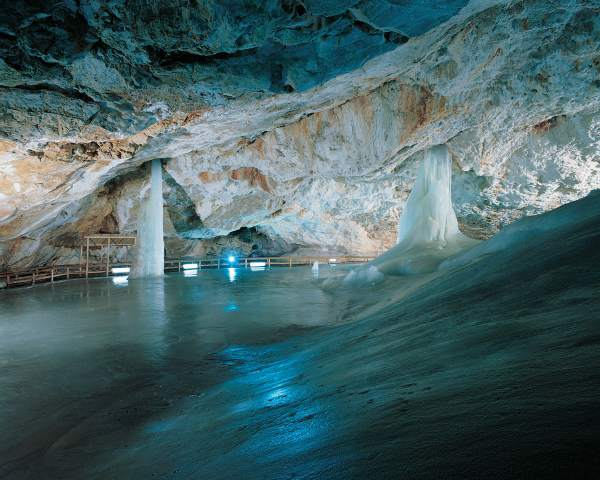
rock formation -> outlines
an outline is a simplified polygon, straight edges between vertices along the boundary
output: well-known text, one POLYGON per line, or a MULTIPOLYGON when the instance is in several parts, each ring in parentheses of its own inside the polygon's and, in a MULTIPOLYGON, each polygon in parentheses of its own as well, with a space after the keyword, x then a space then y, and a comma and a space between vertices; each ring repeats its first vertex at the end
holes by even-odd
POLYGON ((584 196, 600 184, 600 5, 597 1, 481 0, 446 2, 443 9, 431 1, 350 0, 250 1, 67 1, 21 2, 0 18, 0 269, 69 261, 81 235, 106 230, 135 233, 141 196, 146 192, 149 159, 165 159, 164 192, 167 254, 206 253, 229 247, 273 253, 315 250, 361 253, 378 251, 393 245, 399 215, 414 181, 417 164, 427 146, 446 142, 453 158, 453 200, 461 229, 471 236, 486 237, 519 217, 545 211, 584 196))

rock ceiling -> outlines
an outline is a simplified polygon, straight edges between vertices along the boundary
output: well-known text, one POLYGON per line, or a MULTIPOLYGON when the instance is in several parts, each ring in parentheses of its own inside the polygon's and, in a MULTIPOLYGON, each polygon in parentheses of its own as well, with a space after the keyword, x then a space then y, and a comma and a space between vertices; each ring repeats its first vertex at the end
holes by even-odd
POLYGON ((283 249, 326 249, 356 253, 378 251, 392 244, 397 220, 425 146, 447 142, 454 161, 453 200, 464 232, 485 237, 519 216, 541 212, 579 198, 600 184, 600 3, 595 1, 447 1, 442 8, 433 1, 181 1, 65 1, 57 2, 19 2, 0 19, 0 266, 48 262, 65 258, 77 235, 97 232, 102 225, 125 232, 135 231, 139 201, 147 186, 147 160, 164 158, 168 248, 183 254, 206 240, 253 227, 262 240, 283 249))

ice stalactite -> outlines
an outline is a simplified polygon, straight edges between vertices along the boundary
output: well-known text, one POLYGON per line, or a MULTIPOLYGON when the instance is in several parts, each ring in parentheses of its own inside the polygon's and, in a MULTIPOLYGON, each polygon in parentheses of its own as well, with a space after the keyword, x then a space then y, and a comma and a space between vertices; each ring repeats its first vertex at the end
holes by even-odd
POLYGON ((144 198, 140 212, 140 219, 138 228, 137 249, 137 255, 132 272, 132 277, 162 277, 164 273, 164 251, 163 216, 162 173, 161 159, 152 160, 151 169, 150 193, 144 198))

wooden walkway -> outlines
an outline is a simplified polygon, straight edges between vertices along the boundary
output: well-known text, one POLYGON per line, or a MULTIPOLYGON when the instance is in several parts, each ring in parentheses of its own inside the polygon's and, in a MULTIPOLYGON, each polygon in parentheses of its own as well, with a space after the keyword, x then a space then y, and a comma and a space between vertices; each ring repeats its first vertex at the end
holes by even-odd
MULTIPOLYGON (((261 257, 237 258, 231 263, 228 258, 197 258, 189 257, 177 259, 165 259, 165 272, 178 272, 195 269, 246 268, 257 266, 268 268, 277 267, 291 267, 311 265, 316 261, 322 264, 349 264, 364 263, 372 260, 375 256, 338 256, 334 257, 318 256, 311 256, 299 257, 292 256, 288 257, 261 257)), ((80 265, 55 265, 27 270, 6 272, 0 273, 0 282, 5 283, 7 288, 23 286, 29 286, 37 284, 79 278, 119 276, 123 273, 115 273, 113 269, 131 267, 131 263, 115 263, 103 262, 101 263, 88 263, 80 265)))

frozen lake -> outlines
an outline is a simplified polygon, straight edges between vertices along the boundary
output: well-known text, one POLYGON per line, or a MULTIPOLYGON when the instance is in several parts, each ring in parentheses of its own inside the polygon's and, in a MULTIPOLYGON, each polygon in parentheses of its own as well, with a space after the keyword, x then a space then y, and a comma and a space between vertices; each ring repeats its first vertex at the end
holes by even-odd
MULTIPOLYGON (((342 322, 340 305, 346 300, 326 293, 318 286, 309 267, 252 271, 238 268, 172 274, 157 280, 128 280, 124 277, 65 282, 0 292, 0 425, 0 477, 37 478, 57 467, 56 474, 66 475, 96 453, 88 452, 54 467, 53 452, 66 442, 95 440, 96 435, 119 444, 130 432, 130 428, 150 421, 181 397, 196 396, 233 374, 229 362, 214 356, 231 346, 270 344, 301 333, 307 328, 342 322)), ((322 267, 323 272, 336 267, 322 267)))

